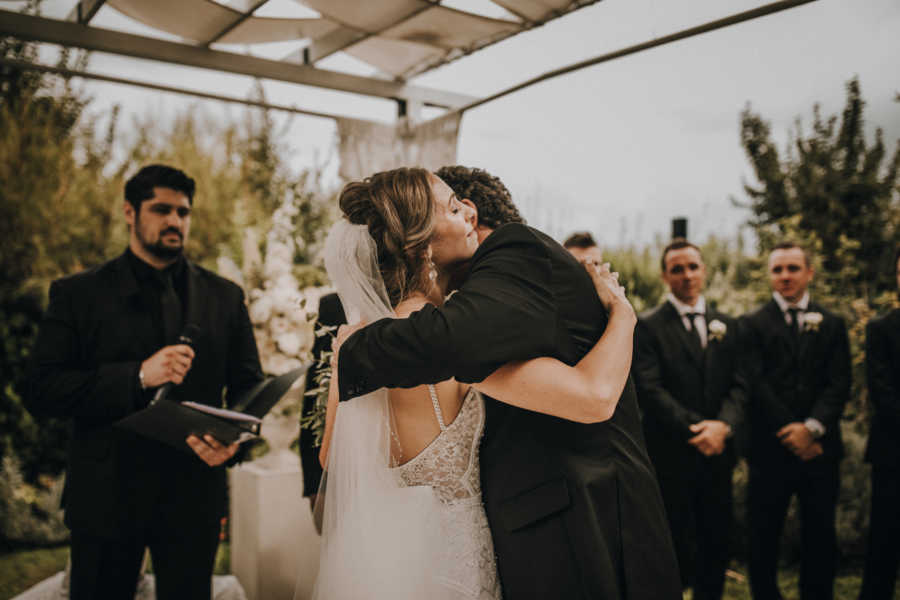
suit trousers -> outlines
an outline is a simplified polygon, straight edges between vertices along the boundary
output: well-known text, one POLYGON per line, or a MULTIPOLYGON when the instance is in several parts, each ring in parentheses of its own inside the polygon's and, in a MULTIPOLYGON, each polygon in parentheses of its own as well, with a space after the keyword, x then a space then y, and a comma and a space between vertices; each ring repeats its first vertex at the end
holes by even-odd
POLYGON ((679 564, 683 586, 692 588, 694 600, 719 600, 723 595, 725 572, 730 556, 729 547, 732 519, 732 465, 726 456, 717 456, 707 459, 698 454, 693 475, 689 475, 682 471, 667 473, 658 468, 657 473, 679 564))
POLYGON ((892 600, 900 562, 900 489, 900 467, 886 467, 874 465, 872 473, 872 496, 869 537, 862 589, 859 600, 892 600))
POLYGON ((156 599, 161 600, 186 599, 208 600, 211 596, 211 580, 219 538, 220 524, 214 520, 201 520, 179 530, 149 528, 144 532, 117 539, 105 539, 86 532, 72 531, 71 542, 71 560, 70 599, 75 600, 131 600, 135 595, 139 572, 145 548, 149 546, 155 578, 156 599))
POLYGON ((791 456, 782 463, 751 464, 748 494, 749 548, 750 552, 749 569, 751 592, 754 600, 782 600, 777 584, 778 558, 779 543, 791 498, 795 493, 798 497, 801 526, 802 556, 800 570, 800 600, 832 600, 837 554, 835 515, 839 486, 839 464, 837 460, 820 458, 804 463, 791 456))

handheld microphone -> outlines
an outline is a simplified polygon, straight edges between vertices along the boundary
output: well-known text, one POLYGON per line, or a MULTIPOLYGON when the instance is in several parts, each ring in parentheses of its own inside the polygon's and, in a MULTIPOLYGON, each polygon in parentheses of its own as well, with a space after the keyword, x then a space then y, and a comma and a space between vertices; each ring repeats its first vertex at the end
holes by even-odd
MULTIPOLYGON (((187 324, 177 341, 178 344, 184 344, 190 346, 193 350, 194 341, 200 333, 200 329, 195 323, 187 324)), ((150 404, 154 404, 167 397, 171 390, 176 385, 172 382, 166 382, 158 388, 150 404)))

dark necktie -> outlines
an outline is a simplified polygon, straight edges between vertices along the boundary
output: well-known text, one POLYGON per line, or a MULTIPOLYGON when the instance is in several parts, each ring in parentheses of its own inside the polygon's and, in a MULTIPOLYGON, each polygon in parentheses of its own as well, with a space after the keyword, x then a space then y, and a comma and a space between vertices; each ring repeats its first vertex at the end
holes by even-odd
POLYGON ((164 336, 164 345, 174 344, 177 340, 182 324, 182 312, 181 301, 173 286, 172 275, 171 271, 160 272, 160 277, 163 288, 161 295, 160 305, 164 336))
POLYGON ((800 333, 799 322, 799 318, 800 309, 795 307, 791 307, 786 310, 790 316, 790 322, 789 326, 791 330, 792 336, 796 339, 798 338, 800 333))
POLYGON ((703 318, 703 313, 695 312, 690 312, 685 314, 688 321, 688 329, 693 341, 698 348, 702 350, 703 348, 702 340, 699 332, 696 326, 695 319, 699 317, 703 318))

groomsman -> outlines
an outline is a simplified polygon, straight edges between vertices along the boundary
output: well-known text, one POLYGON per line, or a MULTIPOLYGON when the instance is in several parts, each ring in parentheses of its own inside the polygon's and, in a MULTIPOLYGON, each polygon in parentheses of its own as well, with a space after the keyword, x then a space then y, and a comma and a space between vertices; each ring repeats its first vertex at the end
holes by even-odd
MULTIPOLYGON (((869 438, 865 457, 872 465, 872 501, 868 550, 860 600, 889 600, 893 598, 900 559, 900 460, 900 359, 900 309, 896 309, 869 322, 866 328, 866 365, 869 396, 873 407, 869 438)), ((900 247, 894 259, 898 287, 900 291, 900 247)))
POLYGON ((579 260, 585 262, 599 266, 603 262, 602 257, 602 253, 591 233, 587 232, 575 232, 568 237, 563 243, 563 247, 579 260))
POLYGON ((636 349, 633 369, 648 450, 656 470, 675 544, 683 585, 692 588, 694 600, 721 599, 729 553, 729 537, 732 518, 732 472, 736 459, 732 433, 743 422, 748 383, 741 373, 736 320, 709 307, 703 295, 706 271, 699 248, 684 239, 677 239, 664 249, 662 260, 662 277, 670 290, 664 303, 640 317, 635 337, 636 349))
POLYGON ((839 420, 850 391, 851 369, 846 327, 842 320, 811 300, 807 287, 815 274, 806 251, 794 243, 786 242, 777 245, 768 258, 768 272, 774 298, 762 307, 744 317, 749 370, 753 387, 749 411, 750 432, 748 505, 750 549, 749 575, 754 600, 781 599, 777 585, 778 547, 790 499, 794 494, 798 495, 801 523, 802 551, 799 594, 802 600, 832 600, 836 553, 835 511, 839 487, 839 462, 843 452, 839 420))

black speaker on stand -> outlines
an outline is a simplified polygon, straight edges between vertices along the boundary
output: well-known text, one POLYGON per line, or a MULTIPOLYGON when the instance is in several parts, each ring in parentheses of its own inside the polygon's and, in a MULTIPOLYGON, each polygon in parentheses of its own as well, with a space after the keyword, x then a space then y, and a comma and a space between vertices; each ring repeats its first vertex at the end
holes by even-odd
POLYGON ((687 224, 688 226, 687 218, 683 217, 677 217, 672 219, 672 240, 680 238, 687 239, 687 224))

